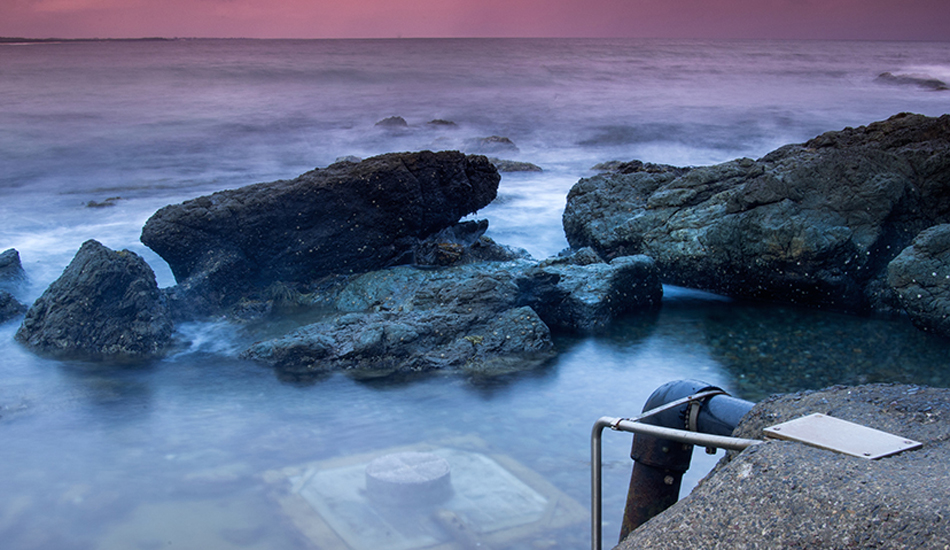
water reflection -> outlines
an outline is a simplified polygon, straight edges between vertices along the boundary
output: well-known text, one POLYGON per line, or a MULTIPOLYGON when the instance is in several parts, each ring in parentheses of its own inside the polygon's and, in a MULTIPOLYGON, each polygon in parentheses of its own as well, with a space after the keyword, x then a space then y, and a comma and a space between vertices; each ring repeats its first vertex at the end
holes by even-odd
POLYGON ((921 384, 942 387, 950 386, 950 341, 919 331, 905 320, 875 319, 789 307, 780 307, 761 304, 738 304, 728 308, 706 310, 702 320, 705 332, 705 342, 711 353, 733 379, 739 393, 747 399, 758 401, 770 394, 821 388, 836 384, 849 385, 882 382, 921 384))

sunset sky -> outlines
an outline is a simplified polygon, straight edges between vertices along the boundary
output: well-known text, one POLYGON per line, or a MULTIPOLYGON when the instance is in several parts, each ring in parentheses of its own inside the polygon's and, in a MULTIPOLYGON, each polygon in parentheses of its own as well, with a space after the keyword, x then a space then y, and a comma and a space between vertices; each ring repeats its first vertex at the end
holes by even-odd
POLYGON ((950 0, 0 0, 0 36, 81 38, 178 37, 329 38, 422 37, 596 37, 797 38, 933 40, 950 41, 950 0))

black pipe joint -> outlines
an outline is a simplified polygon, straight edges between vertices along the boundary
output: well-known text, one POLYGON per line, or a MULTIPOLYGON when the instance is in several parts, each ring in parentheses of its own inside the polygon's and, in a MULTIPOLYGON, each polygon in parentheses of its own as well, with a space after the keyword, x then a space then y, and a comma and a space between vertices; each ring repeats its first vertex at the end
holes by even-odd
MULTIPOLYGON (((683 474, 688 470, 694 445, 639 434, 634 436, 631 452, 631 457, 635 462, 631 478, 620 536, 621 540, 634 529, 677 501, 683 474)), ((705 398, 697 405, 686 403, 642 419, 642 423, 677 429, 690 429, 704 433, 729 436, 743 416, 752 408, 753 403, 731 397, 723 393, 705 398), (700 410, 694 412, 694 426, 690 427, 690 410, 698 405, 700 410)), ((681 380, 665 384, 653 392, 643 408, 645 412, 669 403, 701 392, 722 389, 694 380, 681 380)))

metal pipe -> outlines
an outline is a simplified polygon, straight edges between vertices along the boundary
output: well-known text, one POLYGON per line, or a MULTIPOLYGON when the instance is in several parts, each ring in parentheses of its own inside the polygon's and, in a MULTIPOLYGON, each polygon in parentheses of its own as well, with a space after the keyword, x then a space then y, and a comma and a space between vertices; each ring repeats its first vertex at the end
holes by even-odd
MULTIPOLYGON (((694 381, 681 381, 662 386, 650 398, 639 416, 632 418, 601 417, 594 424, 591 437, 591 466, 592 550, 602 550, 602 433, 605 428, 639 434, 655 442, 675 442, 687 444, 690 454, 693 445, 734 450, 743 450, 762 441, 730 437, 722 433, 727 429, 732 429, 753 404, 727 395, 720 389, 694 381), (681 416, 685 416, 684 427, 703 428, 713 433, 703 433, 649 424, 640 421, 659 418, 662 423, 681 416), (671 385, 703 386, 700 390, 665 403, 656 403, 669 398, 668 391, 671 385), (710 404, 715 400, 719 400, 714 408, 710 404), (681 414, 684 406, 686 414, 681 414), (702 414, 704 408, 710 410, 702 414)), ((645 470, 648 477, 656 478, 665 485, 670 485, 667 474, 658 478, 653 471, 641 469, 641 476, 645 470)), ((636 489, 634 481, 636 475, 631 475, 631 489, 636 489)), ((679 483, 675 483, 675 501, 678 496, 679 483)), ((688 466, 689 454, 686 454, 684 471, 688 466)), ((625 510, 625 528, 627 524, 627 510, 625 510)), ((636 466, 633 474, 638 474, 636 466)))

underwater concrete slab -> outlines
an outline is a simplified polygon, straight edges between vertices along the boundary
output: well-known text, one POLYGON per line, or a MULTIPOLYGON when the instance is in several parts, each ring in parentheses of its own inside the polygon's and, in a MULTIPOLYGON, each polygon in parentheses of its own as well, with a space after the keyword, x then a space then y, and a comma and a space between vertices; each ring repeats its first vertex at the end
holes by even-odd
POLYGON ((264 478, 274 486, 275 496, 287 514, 307 539, 323 550, 414 550, 418 549, 447 550, 482 548, 504 548, 516 541, 587 521, 590 512, 535 473, 509 457, 489 451, 483 441, 474 437, 462 437, 437 443, 385 449, 356 456, 336 458, 267 472, 264 478), (445 460, 451 467, 451 494, 438 502, 385 503, 370 497, 366 488, 367 466, 382 456, 410 452, 431 454, 445 460))

